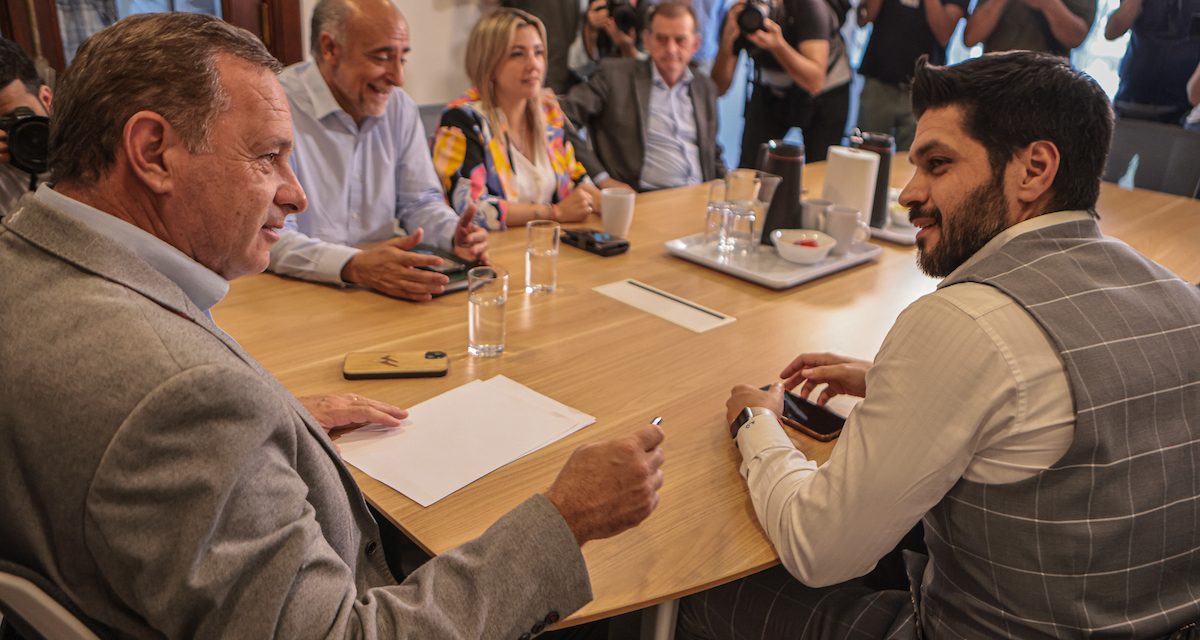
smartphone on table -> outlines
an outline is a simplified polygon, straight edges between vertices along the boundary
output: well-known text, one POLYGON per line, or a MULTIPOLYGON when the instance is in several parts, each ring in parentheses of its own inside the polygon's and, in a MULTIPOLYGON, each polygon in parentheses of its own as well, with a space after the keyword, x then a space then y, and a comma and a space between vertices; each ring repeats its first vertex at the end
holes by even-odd
MULTIPOLYGON (((783 415, 779 417, 783 424, 796 430, 811 438, 823 442, 827 442, 837 438, 844 427, 845 419, 829 410, 789 391, 785 391, 783 415)), ((768 391, 769 385, 761 388, 768 391)))
POLYGON ((442 351, 414 351, 410 352, 351 352, 346 355, 343 364, 343 377, 348 380, 392 378, 441 377, 447 375, 449 360, 446 353, 442 351))

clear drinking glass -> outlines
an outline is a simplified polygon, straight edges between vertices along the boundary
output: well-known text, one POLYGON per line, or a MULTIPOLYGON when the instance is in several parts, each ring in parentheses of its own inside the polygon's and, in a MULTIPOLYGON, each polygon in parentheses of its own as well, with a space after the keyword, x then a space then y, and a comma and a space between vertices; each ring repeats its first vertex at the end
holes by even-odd
POLYGON ((490 266, 479 266, 468 270, 469 332, 468 353, 473 356, 498 356, 505 350, 505 309, 508 287, 508 273, 501 268, 490 266))
POLYGON ((723 223, 724 210, 727 204, 725 197, 725 181, 717 181, 710 185, 706 212, 705 243, 714 243, 718 241, 721 227, 723 223))
POLYGON ((754 252, 758 243, 758 219, 755 203, 739 203, 729 202, 723 211, 722 224, 719 231, 717 245, 718 252, 725 255, 741 255, 754 252))
POLYGON ((560 224, 551 220, 536 220, 527 224, 527 245, 525 261, 525 292, 530 293, 553 293, 556 288, 556 262, 559 249, 560 224))

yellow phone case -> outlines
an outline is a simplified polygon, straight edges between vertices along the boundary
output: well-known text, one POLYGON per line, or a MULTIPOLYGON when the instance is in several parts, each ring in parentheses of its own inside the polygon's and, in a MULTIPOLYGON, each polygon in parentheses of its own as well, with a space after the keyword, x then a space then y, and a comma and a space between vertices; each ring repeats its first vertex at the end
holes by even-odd
POLYGON ((411 352, 351 352, 346 355, 343 364, 343 376, 348 379, 435 377, 445 376, 448 370, 449 359, 445 353, 440 351, 415 351, 411 352))

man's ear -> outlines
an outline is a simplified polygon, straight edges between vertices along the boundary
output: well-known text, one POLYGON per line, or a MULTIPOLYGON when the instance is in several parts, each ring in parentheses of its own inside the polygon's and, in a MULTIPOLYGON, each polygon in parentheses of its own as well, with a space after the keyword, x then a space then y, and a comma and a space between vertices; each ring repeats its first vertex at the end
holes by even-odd
POLYGON ((1055 144, 1045 140, 1039 140, 1031 143, 1016 155, 1020 163, 1016 194, 1018 201, 1025 204, 1033 203, 1046 196, 1051 190, 1060 167, 1061 157, 1055 144))
POLYGON ((329 64, 333 64, 336 60, 338 45, 332 34, 328 32, 322 31, 319 37, 319 44, 320 58, 319 63, 329 64))
POLYGON ((170 192, 173 186, 172 164, 169 159, 173 152, 187 152, 175 130, 160 114, 150 111, 139 111, 128 119, 123 130, 122 148, 132 171, 143 184, 153 193, 161 195, 170 192))
POLYGON ((53 113, 52 112, 53 90, 48 86, 43 84, 39 88, 36 96, 45 109, 47 114, 53 113))

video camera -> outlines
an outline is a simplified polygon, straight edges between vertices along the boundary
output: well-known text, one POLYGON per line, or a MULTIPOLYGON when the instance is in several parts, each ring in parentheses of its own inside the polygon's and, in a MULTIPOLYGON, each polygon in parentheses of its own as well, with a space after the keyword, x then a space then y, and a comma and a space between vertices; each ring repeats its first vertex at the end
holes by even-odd
POLYGON ((11 112, 0 117, 0 129, 7 134, 7 143, 11 166, 34 175, 46 172, 48 160, 49 118, 42 116, 38 116, 29 107, 18 107, 11 112))
POLYGON ((774 6, 766 0, 746 0, 743 10, 737 15, 737 24, 743 34, 748 34, 758 31, 765 31, 765 23, 768 18, 779 22, 774 6))

